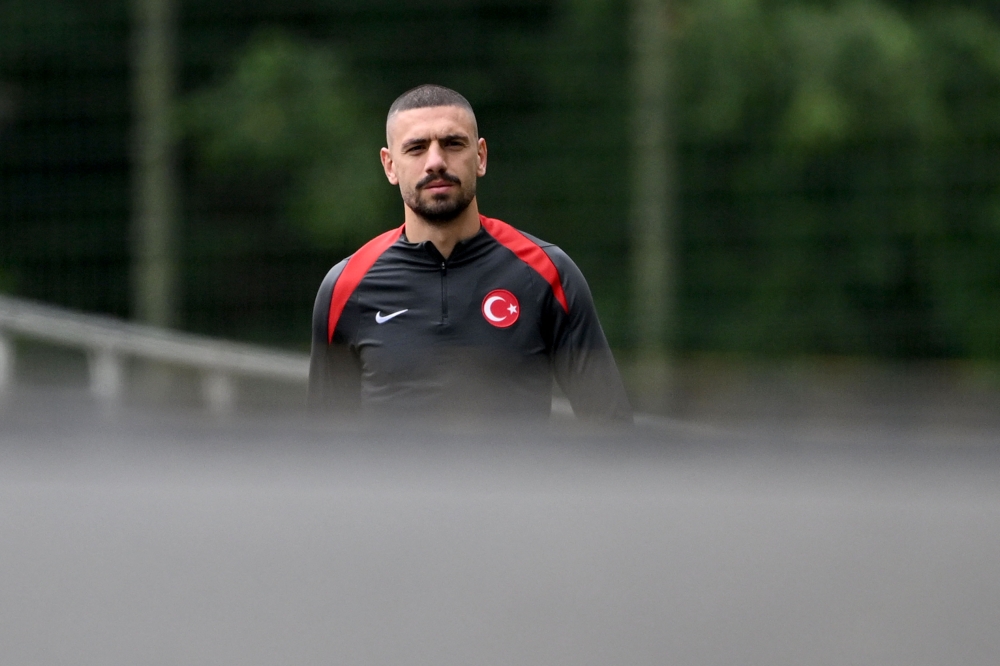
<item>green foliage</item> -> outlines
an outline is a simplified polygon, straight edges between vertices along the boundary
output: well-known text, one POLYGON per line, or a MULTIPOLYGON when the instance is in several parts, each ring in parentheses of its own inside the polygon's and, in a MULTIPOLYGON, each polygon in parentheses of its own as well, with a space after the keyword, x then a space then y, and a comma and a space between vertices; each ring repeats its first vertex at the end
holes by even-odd
POLYGON ((7 270, 0 269, 0 293, 6 293, 11 294, 16 293, 16 282, 12 273, 7 270))
MULTIPOLYGON (((736 138, 757 117, 763 116, 780 147, 808 152, 859 140, 888 140, 913 137, 929 140, 946 136, 949 128, 941 94, 942 70, 934 64, 943 43, 933 45, 926 23, 910 18, 888 5, 873 0, 856 0, 828 6, 795 3, 773 8, 758 0, 701 0, 684 7, 679 32, 682 83, 680 105, 684 124, 702 139, 736 138)), ((964 26, 957 25, 967 12, 947 13, 947 22, 958 29, 945 36, 945 41, 977 40, 979 47, 996 47, 997 31, 983 18, 964 26)))
POLYGON ((688 307, 684 334, 687 348, 733 350, 754 353, 814 352, 916 356, 954 355, 1000 358, 1000 321, 986 304, 1000 301, 1000 272, 996 268, 998 210, 995 195, 1000 178, 1000 116, 1000 29, 984 15, 964 9, 942 9, 914 17, 877 0, 853 0, 833 4, 767 3, 760 0, 697 0, 683 6, 678 22, 677 122, 682 143, 684 304, 688 307))
POLYGON ((182 122, 206 168, 222 177, 284 183, 284 207, 288 221, 306 232, 311 240, 329 247, 365 241, 385 225, 386 183, 376 158, 381 144, 379 120, 366 110, 341 61, 325 46, 298 41, 282 33, 272 33, 255 37, 237 57, 231 74, 217 86, 192 94, 182 108, 182 122))
MULTIPOLYGON (((680 178, 678 231, 680 340, 685 349, 772 354, 801 353, 1000 357, 1000 323, 988 303, 1000 301, 1000 279, 992 258, 998 246, 1000 162, 1000 30, 977 10, 942 7, 917 13, 882 1, 688 0, 675 7, 675 120, 680 178)), ((623 223, 628 204, 627 106, 627 5, 617 0, 565 0, 549 33, 518 41, 507 70, 533 73, 521 86, 538 94, 520 101, 525 110, 506 115, 493 110, 506 93, 479 107, 495 160, 483 189, 485 208, 564 246, 587 271, 613 341, 620 346, 629 340, 628 272, 621 269, 628 242, 623 223)), ((278 182, 285 218, 316 243, 349 251, 386 225, 399 206, 374 157, 381 140, 381 111, 368 113, 343 64, 330 49, 278 33, 258 37, 237 55, 232 72, 221 83, 188 99, 184 121, 204 166, 216 176, 247 181, 240 189, 278 182)), ((351 73, 381 78, 375 70, 351 73)))
MULTIPOLYGON (((678 197, 676 232, 681 350, 765 354, 813 353, 1000 358, 1000 42, 995 9, 983 0, 678 0, 672 2, 674 99, 668 112, 677 137, 678 197)), ((207 0, 185 5, 179 26, 182 154, 185 325, 209 333, 289 342, 306 340, 314 289, 329 266, 399 218, 400 202, 378 166, 385 109, 399 91, 429 80, 458 88, 472 100, 490 147, 490 173, 480 186, 482 208, 566 249, 587 274, 612 344, 625 348, 630 340, 628 251, 630 6, 625 0, 473 0, 448 6, 417 0, 405 6, 351 2, 241 3, 207 0), (283 28, 253 36, 260 24, 283 28)), ((121 314, 128 312, 130 63, 128 5, 117 0, 0 0, 0 269, 23 295, 121 314)))

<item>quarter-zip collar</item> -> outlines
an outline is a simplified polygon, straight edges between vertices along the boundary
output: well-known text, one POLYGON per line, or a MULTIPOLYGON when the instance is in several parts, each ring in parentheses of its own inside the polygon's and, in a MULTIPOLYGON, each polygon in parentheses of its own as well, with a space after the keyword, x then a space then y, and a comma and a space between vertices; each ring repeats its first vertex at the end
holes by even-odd
POLYGON ((412 243, 407 240, 404 233, 396 243, 400 248, 405 250, 409 259, 426 266, 438 269, 444 264, 451 268, 460 267, 476 260, 486 254, 495 243, 495 239, 481 226, 479 230, 475 235, 456 244, 450 256, 446 259, 431 241, 426 241, 419 243, 412 243))

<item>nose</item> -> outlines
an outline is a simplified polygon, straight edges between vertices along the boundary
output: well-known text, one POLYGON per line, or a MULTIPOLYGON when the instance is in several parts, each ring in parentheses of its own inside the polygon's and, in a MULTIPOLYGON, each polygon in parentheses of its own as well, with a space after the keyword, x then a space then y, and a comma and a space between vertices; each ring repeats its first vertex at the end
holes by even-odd
POLYGON ((445 171, 447 166, 444 156, 444 152, 440 145, 435 141, 430 144, 427 153, 427 158, 425 164, 425 171, 429 173, 435 173, 445 171))

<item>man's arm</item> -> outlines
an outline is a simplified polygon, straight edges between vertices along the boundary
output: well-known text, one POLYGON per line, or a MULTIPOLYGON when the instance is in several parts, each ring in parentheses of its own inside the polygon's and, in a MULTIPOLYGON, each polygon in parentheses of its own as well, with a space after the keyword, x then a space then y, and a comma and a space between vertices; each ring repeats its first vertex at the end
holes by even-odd
POLYGON ((568 256, 557 247, 549 245, 543 248, 558 269, 569 309, 568 313, 553 299, 555 311, 553 333, 553 368, 556 379, 568 398, 577 417, 626 422, 632 423, 632 409, 612 353, 600 324, 589 288, 581 272, 568 256))
POLYGON ((328 327, 330 306, 334 286, 347 262, 346 258, 331 269, 321 285, 314 306, 312 322, 312 341, 309 378, 308 403, 311 411, 318 413, 336 413, 355 412, 360 405, 361 368, 349 345, 342 316, 333 340, 329 341, 328 327))

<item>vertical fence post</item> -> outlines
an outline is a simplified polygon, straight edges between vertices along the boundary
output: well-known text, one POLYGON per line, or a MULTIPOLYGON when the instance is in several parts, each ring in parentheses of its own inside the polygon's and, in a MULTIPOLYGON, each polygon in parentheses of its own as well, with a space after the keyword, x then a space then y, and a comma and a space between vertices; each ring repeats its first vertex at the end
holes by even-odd
POLYGON ((88 359, 91 395, 106 407, 113 408, 120 403, 123 391, 123 370, 120 356, 108 347, 89 351, 88 359))
POLYGON ((670 346, 675 326, 674 259, 672 248, 672 228, 674 224, 675 183, 674 140, 670 121, 671 60, 670 47, 669 0, 631 0, 630 40, 632 45, 631 85, 631 202, 632 308, 636 331, 636 356, 633 377, 639 394, 637 407, 661 413, 667 410, 671 387, 670 346))
POLYGON ((133 199, 132 228, 132 294, 133 316, 150 325, 168 327, 175 323, 177 303, 176 219, 177 197, 174 173, 174 134, 171 119, 171 99, 173 95, 175 74, 174 41, 174 0, 132 0, 133 9, 132 60, 134 124, 132 138, 133 199))
MULTIPOLYGON (((177 0, 130 0, 132 11, 132 48, 131 52, 133 117, 132 140, 131 305, 132 318, 164 329, 177 325, 178 297, 177 183, 174 168, 176 144, 172 120, 173 100, 176 87, 176 20, 177 0)), ((144 390, 158 400, 168 400, 173 377, 168 369, 160 365, 139 363, 139 380, 144 390)))
POLYGON ((132 136, 133 188, 132 255, 132 295, 133 317, 154 326, 169 327, 175 324, 177 304, 176 229, 176 186, 174 170, 174 134, 171 119, 176 74, 175 51, 175 0, 132 0, 133 18, 132 50, 134 123, 132 136))

